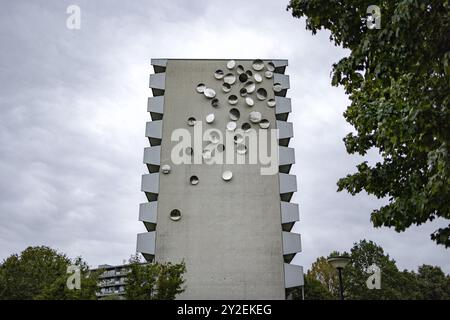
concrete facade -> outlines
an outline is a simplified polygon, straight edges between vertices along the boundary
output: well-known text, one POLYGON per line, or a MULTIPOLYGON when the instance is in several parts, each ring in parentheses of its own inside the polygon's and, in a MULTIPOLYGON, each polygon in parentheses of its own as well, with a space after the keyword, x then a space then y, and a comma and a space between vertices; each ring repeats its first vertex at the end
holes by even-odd
MULTIPOLYGON (((264 60, 265 68, 271 61, 275 69, 272 77, 265 79, 263 71, 252 70, 252 60, 236 60, 236 65, 262 74, 264 81, 257 83, 257 88, 264 88, 269 96, 262 101, 256 98, 254 107, 246 106, 239 92, 243 85, 238 81, 227 94, 221 88, 223 81, 214 77, 214 72, 219 69, 228 74, 227 60, 210 60, 152 59, 156 74, 151 76, 150 83, 154 97, 149 98, 148 109, 153 121, 147 124, 146 131, 151 146, 144 151, 144 162, 150 172, 142 178, 142 188, 149 202, 141 205, 139 215, 148 232, 138 235, 137 249, 148 261, 177 262, 184 260, 186 264, 186 291, 180 295, 179 299, 286 299, 286 290, 303 284, 303 273, 301 267, 289 263, 297 252, 301 251, 300 235, 289 232, 299 217, 297 205, 288 203, 297 188, 295 176, 289 175, 290 166, 295 162, 293 149, 287 147, 293 134, 292 125, 286 121, 291 108, 291 100, 285 97, 289 84, 289 78, 283 74, 287 64, 287 60, 264 60), (170 157, 178 141, 171 141, 172 132, 182 127, 194 134, 194 127, 187 126, 187 119, 193 117, 202 123, 203 131, 213 128, 225 133, 230 111, 233 107, 240 111, 240 119, 236 121, 238 129, 248 118, 250 112, 257 110, 269 121, 271 129, 279 129, 279 174, 261 175, 261 164, 187 164, 175 165, 170 157), (211 101, 195 90, 200 82, 215 90, 221 106, 212 108, 211 101), (181 213, 181 219, 175 222, 169 218, 170 212, 177 208, 181 213), (234 174, 230 181, 224 181, 221 174, 228 169, 234 174), (237 105, 231 106, 226 99, 233 94, 240 100, 237 105), (204 117, 213 112, 216 118, 212 124, 207 124, 204 117), (274 109, 267 106, 267 99, 276 99, 277 105, 274 109), (164 175, 160 169, 165 165, 171 165, 170 173, 164 175), (193 186, 189 180, 194 175, 198 177, 199 183, 193 186), (274 91, 274 83, 282 86, 274 91)), ((204 141, 202 148, 209 144, 204 141)))

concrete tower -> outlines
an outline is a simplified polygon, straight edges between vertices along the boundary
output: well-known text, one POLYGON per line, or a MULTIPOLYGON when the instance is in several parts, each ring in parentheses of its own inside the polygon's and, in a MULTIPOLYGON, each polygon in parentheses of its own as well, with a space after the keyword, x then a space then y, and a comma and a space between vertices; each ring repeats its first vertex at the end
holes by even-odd
POLYGON ((137 249, 148 261, 186 263, 186 291, 178 298, 187 299, 285 299, 289 289, 303 285, 303 268, 290 263, 296 253, 301 251, 300 235, 290 231, 299 217, 298 205, 290 202, 293 193, 297 191, 296 176, 288 174, 294 161, 294 149, 287 147, 293 132, 292 124, 286 121, 291 110, 291 100, 285 96, 289 87, 289 77, 284 73, 288 60, 217 60, 151 59, 155 74, 150 75, 150 87, 154 95, 147 102, 152 121, 147 123, 146 134, 151 146, 144 149, 144 161, 150 173, 142 176, 142 189, 149 201, 140 205, 139 220, 143 222, 148 232, 137 234, 137 249))

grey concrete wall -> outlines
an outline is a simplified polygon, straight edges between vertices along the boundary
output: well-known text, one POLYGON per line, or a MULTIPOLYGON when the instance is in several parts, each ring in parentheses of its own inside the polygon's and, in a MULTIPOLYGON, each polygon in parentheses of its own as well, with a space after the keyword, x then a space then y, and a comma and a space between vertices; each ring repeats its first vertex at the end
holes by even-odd
MULTIPOLYGON (((259 111, 270 121, 272 129, 276 126, 275 109, 267 107, 266 101, 258 101, 254 93, 255 107, 246 107, 239 95, 239 83, 233 86, 233 90, 226 94, 221 90, 222 81, 214 79, 214 70, 219 69, 226 71, 226 60, 168 60, 166 69, 162 144, 161 145, 161 165, 170 164, 173 170, 167 175, 161 174, 160 179, 156 236, 156 261, 186 262, 186 291, 178 298, 183 299, 285 299, 279 184, 278 174, 265 176, 260 175, 260 165, 194 165, 173 165, 170 158, 172 148, 176 143, 170 141, 172 130, 179 128, 194 129, 186 124, 187 119, 192 116, 203 121, 208 113, 215 112, 216 120, 211 126, 203 122, 203 128, 216 128, 224 132, 226 124, 229 120, 228 112, 232 107, 226 101, 227 95, 234 94, 239 97, 238 109, 242 112, 238 127, 244 122, 248 122, 248 114, 252 111, 259 111), (198 83, 204 83, 215 90, 222 106, 216 109, 210 106, 210 101, 195 90, 198 83), (169 219, 169 214, 172 209, 179 209, 182 214, 182 220, 175 222, 169 219), (227 183, 221 179, 223 170, 231 170, 234 178, 227 183), (189 181, 190 175, 197 175, 200 181, 198 185, 190 185, 189 181)), ((274 81, 265 79, 262 86, 266 88, 269 98, 274 98, 272 87, 274 81)), ((236 61, 247 69, 251 69, 251 61, 236 61)))

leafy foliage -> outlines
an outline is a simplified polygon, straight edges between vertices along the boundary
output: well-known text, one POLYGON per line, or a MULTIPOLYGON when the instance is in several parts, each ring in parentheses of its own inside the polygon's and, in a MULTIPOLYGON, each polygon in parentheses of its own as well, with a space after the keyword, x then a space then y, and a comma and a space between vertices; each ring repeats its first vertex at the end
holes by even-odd
POLYGON ((60 276, 50 285, 44 288, 41 293, 34 297, 39 300, 97 300, 96 292, 98 291, 98 277, 102 271, 98 270, 95 272, 91 272, 86 262, 84 262, 80 256, 72 263, 80 268, 81 282, 80 289, 74 290, 70 290, 67 286, 67 281, 69 274, 64 274, 60 276))
POLYGON ((14 254, 4 260, 0 266, 0 299, 28 300, 33 299, 38 295, 46 288, 50 286, 61 277, 66 276, 67 267, 70 263, 70 259, 65 255, 58 252, 48 247, 42 246, 38 247, 29 247, 19 254, 14 254))
POLYGON ((137 260, 131 259, 130 272, 127 277, 126 293, 125 295, 127 300, 171 300, 184 291, 183 285, 185 281, 183 275, 186 270, 185 263, 183 262, 179 264, 165 263, 156 263, 142 264, 137 260))
MULTIPOLYGON (((340 254, 336 252, 331 253, 330 256, 343 255, 349 255, 352 262, 343 269, 344 295, 346 299, 365 300, 392 300, 431 299, 435 300, 444 299, 450 299, 450 276, 445 274, 439 267, 426 265, 419 266, 418 273, 407 271, 399 271, 394 260, 389 257, 380 246, 371 241, 363 240, 355 244, 349 253, 340 254), (375 263, 381 270, 381 289, 367 289, 366 282, 371 273, 367 268, 375 263)), ((339 295, 339 284, 336 271, 327 262, 325 257, 319 257, 305 276, 305 299, 321 300, 326 299, 337 299, 339 295)), ((298 288, 293 294, 293 299, 301 299, 301 292, 298 288)))
MULTIPOLYGON (((450 73, 450 13, 448 0, 385 0, 377 2, 381 12, 381 29, 368 29, 366 25, 367 9, 373 2, 365 0, 344 0, 340 1, 318 0, 291 0, 288 7, 294 17, 307 17, 306 26, 314 34, 323 27, 331 32, 330 38, 335 44, 351 50, 351 54, 333 65, 332 85, 342 85, 352 102, 344 114, 345 118, 355 129, 356 133, 350 133, 343 139, 348 153, 364 155, 371 147, 378 150, 383 160, 371 167, 366 161, 358 165, 356 173, 348 175, 338 181, 338 191, 347 190, 353 195, 364 190, 368 193, 389 200, 388 204, 372 212, 371 220, 375 227, 386 226, 395 228, 399 233, 413 224, 419 225, 438 217, 450 219, 450 73)), ((437 243, 450 247, 450 225, 434 232, 430 237, 437 243)))

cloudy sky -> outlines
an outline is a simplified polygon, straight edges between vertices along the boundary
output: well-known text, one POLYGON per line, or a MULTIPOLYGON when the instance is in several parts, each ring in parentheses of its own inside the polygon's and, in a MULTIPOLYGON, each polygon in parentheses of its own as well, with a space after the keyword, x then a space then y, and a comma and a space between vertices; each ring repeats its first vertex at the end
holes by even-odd
MULTIPOLYGON (((416 269, 422 263, 438 265, 450 274, 450 251, 435 245, 428 235, 444 223, 439 221, 410 229, 401 235, 390 229, 374 229, 369 222, 370 211, 383 202, 363 194, 353 197, 346 193, 337 193, 336 180, 352 171, 362 158, 346 154, 342 138, 351 128, 341 116, 349 102, 342 88, 330 87, 330 65, 349 53, 330 43, 327 32, 323 31, 314 36, 304 28, 304 20, 294 19, 285 9, 288 0, 274 1, 92 1, 19 1, 4 1, 0 15, 0 172, 0 260, 31 245, 48 245, 73 256, 82 255, 91 265, 120 263, 135 251, 137 233, 146 231, 138 220, 138 204, 146 200, 140 189, 140 177, 146 170, 142 162, 143 148, 149 143, 144 136, 145 122, 150 119, 146 111, 151 58, 249 58, 268 57, 289 59, 290 90, 288 95, 293 100, 293 112, 290 116, 295 132, 290 146, 296 148, 296 163, 293 169, 298 178, 299 191, 293 198, 301 207, 301 222, 296 224, 294 231, 302 233, 303 251, 293 262, 309 267, 316 257, 329 254, 333 250, 348 250, 354 242, 364 238, 372 240, 379 244, 397 261, 400 268, 416 269), (81 30, 66 29, 66 7, 73 3, 81 8, 81 30)), ((374 153, 369 156, 372 164, 377 158, 374 153)))

